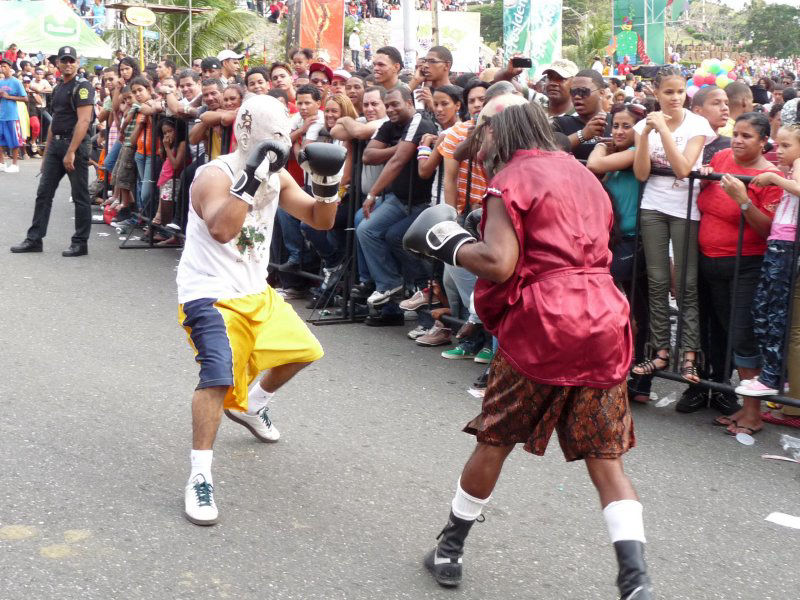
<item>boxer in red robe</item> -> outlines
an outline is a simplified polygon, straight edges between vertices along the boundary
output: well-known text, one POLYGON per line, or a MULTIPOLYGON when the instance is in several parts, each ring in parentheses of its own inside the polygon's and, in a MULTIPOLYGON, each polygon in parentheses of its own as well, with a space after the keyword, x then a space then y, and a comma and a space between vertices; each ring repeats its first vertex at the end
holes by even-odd
POLYGON ((636 444, 625 384, 632 356, 628 302, 611 280, 609 238, 613 217, 610 200, 595 176, 571 156, 557 150, 544 110, 515 96, 499 96, 484 107, 475 133, 482 142, 478 156, 492 179, 485 200, 480 242, 456 223, 452 208, 441 205, 427 209, 412 225, 403 240, 406 248, 468 269, 479 277, 475 290, 475 307, 485 326, 498 338, 498 351, 491 367, 481 413, 463 429, 477 437, 477 445, 461 474, 447 524, 438 537, 438 545, 425 557, 425 565, 440 585, 455 586, 461 582, 463 547, 467 534, 489 499, 507 456, 519 442, 526 451, 542 456, 555 429, 566 461, 583 459, 599 495, 603 513, 619 562, 618 587, 624 600, 651 600, 652 592, 644 561, 644 533, 641 504, 623 469, 621 456, 636 444))

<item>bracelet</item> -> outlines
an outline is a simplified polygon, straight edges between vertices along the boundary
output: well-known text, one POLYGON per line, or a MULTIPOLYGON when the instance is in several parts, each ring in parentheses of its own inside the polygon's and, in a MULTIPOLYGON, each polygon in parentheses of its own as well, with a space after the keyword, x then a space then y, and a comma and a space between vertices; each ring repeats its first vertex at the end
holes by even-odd
POLYGON ((423 154, 428 154, 428 155, 432 152, 432 148, 428 146, 421 145, 419 146, 418 147, 418 152, 417 150, 418 155, 423 154))

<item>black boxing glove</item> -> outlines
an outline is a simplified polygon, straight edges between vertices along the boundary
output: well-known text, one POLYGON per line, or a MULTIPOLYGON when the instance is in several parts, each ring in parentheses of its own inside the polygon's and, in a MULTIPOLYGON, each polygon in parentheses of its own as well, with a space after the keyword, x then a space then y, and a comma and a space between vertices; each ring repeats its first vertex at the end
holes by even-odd
POLYGON ((480 231, 480 223, 482 219, 483 209, 481 206, 467 214, 464 220, 464 228, 478 240, 481 238, 480 231))
POLYGON ((344 147, 336 144, 316 142, 309 144, 299 152, 298 163, 310 176, 313 195, 318 202, 329 203, 338 201, 338 192, 339 184, 342 178, 342 168, 346 159, 346 151, 344 147))
POLYGON ((262 182, 268 179, 270 175, 277 172, 285 166, 288 161, 290 149, 288 145, 275 140, 267 139, 256 144, 250 151, 247 157, 244 168, 238 173, 233 184, 230 189, 230 193, 253 207, 253 198, 262 182))
POLYGON ((411 252, 435 258, 453 266, 457 266, 456 257, 458 251, 464 244, 478 241, 470 233, 456 222, 457 212, 452 206, 445 204, 440 204, 424 210, 409 227, 403 238, 403 247, 411 252))

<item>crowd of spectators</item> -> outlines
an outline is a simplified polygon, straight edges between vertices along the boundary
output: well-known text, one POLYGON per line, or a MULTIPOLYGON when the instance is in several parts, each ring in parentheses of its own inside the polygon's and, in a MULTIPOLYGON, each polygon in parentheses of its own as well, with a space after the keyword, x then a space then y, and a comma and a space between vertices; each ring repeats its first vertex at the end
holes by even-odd
MULTIPOLYGON (((751 86, 736 81, 723 89, 708 85, 688 100, 684 74, 671 66, 660 69, 652 81, 639 81, 635 75, 611 79, 562 59, 546 67, 541 80, 522 85, 513 66, 476 73, 452 73, 453 54, 445 47, 433 47, 408 71, 397 48, 387 46, 376 49, 358 70, 350 60, 335 70, 308 49, 298 48, 268 65, 246 65, 244 56, 228 49, 181 69, 167 56, 140 73, 138 61, 119 52, 113 66, 85 71, 97 88, 94 192, 112 224, 122 232, 143 228, 159 246, 181 246, 193 174, 200 165, 236 147, 231 126, 246 95, 270 94, 284 103, 292 119, 293 154, 287 169, 301 186, 308 183, 295 158, 306 144, 317 141, 341 145, 348 150, 336 223, 331 232, 314 231, 279 208, 272 247, 271 282, 286 299, 307 299, 309 307, 350 313, 341 300, 349 297, 368 326, 400 326, 415 318, 407 336, 421 347, 444 347, 441 357, 489 364, 496 349, 472 305, 475 276, 455 266, 440 270, 403 249, 403 233, 425 207, 442 202, 457 208, 459 219, 479 235, 480 207, 488 182, 474 143, 481 106, 495 95, 522 94, 548 114, 557 143, 603 180, 615 213, 611 273, 634 305, 636 359, 629 384, 631 401, 648 402, 652 377, 679 355, 678 373, 688 384, 676 408, 686 413, 710 406, 724 414, 716 421, 731 433, 757 433, 763 426, 758 395, 775 394, 787 362, 781 335, 787 328, 788 287, 780 292, 784 313, 766 305, 764 264, 775 265, 775 241, 791 245, 798 208, 792 185, 793 153, 800 145, 794 74, 786 71, 757 83, 772 89, 771 103, 755 105, 751 86), (694 184, 692 206, 687 206, 690 171, 757 176, 748 187, 732 176, 694 184), (699 384, 701 379, 728 385, 736 369, 745 406, 741 407, 735 394, 699 384), (680 316, 677 356, 671 350, 676 307, 680 316), (348 230, 354 231, 354 253, 349 253, 348 230), (672 170, 672 175, 650 173, 653 167, 672 170)), ((8 78, 19 78, 26 89, 30 131, 58 74, 47 60, 32 64, 13 46, 4 59, 8 78)), ((799 411, 786 407, 771 419, 796 419, 799 411)), ((781 262, 783 279, 792 269, 781 262)), ((473 385, 485 385, 486 371, 473 385)))

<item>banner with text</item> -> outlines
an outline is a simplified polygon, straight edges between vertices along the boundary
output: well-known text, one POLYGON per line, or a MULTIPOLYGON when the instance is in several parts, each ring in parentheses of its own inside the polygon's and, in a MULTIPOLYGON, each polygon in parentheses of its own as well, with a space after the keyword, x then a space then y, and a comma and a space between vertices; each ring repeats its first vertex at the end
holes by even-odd
POLYGON ((540 68, 561 57, 562 31, 562 0, 538 0, 535 5, 535 10, 532 10, 533 3, 528 0, 504 0, 503 6, 504 52, 506 59, 516 54, 531 58, 532 67, 528 75, 533 76, 540 68))
MULTIPOLYGON (((476 12, 446 11, 440 11, 438 16, 439 32, 439 44, 449 48, 453 56, 452 70, 458 72, 477 72, 480 58, 480 14, 476 12)), ((432 13, 428 11, 415 11, 415 25, 413 29, 416 33, 417 46, 416 48, 417 56, 425 56, 430 48, 434 45, 432 33, 432 13)), ((392 14, 392 19, 389 23, 391 31, 390 44, 400 49, 404 48, 402 12, 395 10, 392 14)))
POLYGON ((344 0, 302 0, 299 43, 300 47, 310 48, 316 57, 322 56, 330 67, 336 69, 342 65, 344 36, 344 0))

